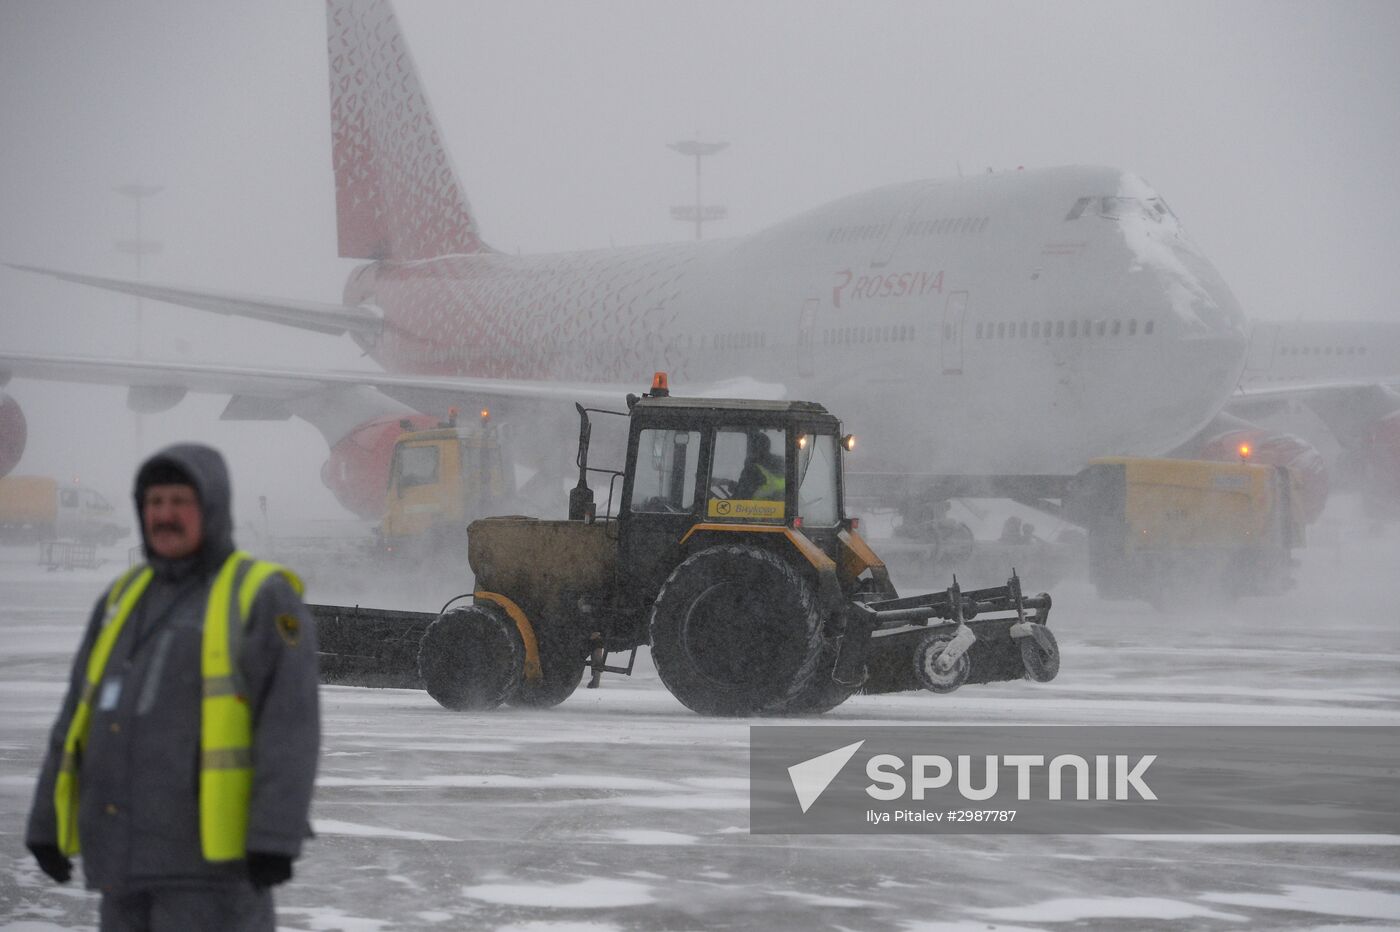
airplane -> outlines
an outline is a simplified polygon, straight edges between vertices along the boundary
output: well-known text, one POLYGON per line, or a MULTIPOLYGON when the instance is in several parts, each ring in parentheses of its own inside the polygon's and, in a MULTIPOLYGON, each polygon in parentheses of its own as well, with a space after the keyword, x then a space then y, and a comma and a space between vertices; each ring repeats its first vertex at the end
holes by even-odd
MULTIPOLYGON (((819 399, 857 429, 861 439, 847 466, 853 497, 913 512, 954 495, 995 494, 1050 507, 1068 479, 1093 456, 1209 453, 1233 459, 1235 438, 1249 434, 1256 450, 1305 475, 1317 510, 1327 481, 1313 445, 1233 418, 1226 408, 1247 397, 1277 400, 1263 379, 1245 391, 1254 333, 1229 288, 1154 188, 1128 172, 1106 167, 1059 167, 894 184, 839 199, 745 237, 521 256, 489 247, 451 164, 388 0, 329 0, 326 12, 339 256, 359 260, 338 303, 293 301, 115 279, 15 264, 16 269, 172 304, 352 339, 383 371, 332 371, 0 352, 0 373, 15 377, 128 385, 130 406, 146 412, 168 409, 191 391, 230 394, 225 419, 303 418, 320 429, 330 448, 321 479, 349 511, 371 517, 382 510, 390 453, 403 425, 430 426, 450 406, 490 406, 497 419, 530 422, 581 403, 615 408, 662 369, 685 394, 753 394, 819 399)), ((1384 436, 1370 446, 1400 473, 1400 401, 1372 417, 1384 436)), ((547 465, 547 430, 521 455, 547 465)), ((1330 390, 1325 379, 1291 386, 1292 395, 1330 390)), ((22 416, 11 397, 0 403, 0 418, 22 416)))

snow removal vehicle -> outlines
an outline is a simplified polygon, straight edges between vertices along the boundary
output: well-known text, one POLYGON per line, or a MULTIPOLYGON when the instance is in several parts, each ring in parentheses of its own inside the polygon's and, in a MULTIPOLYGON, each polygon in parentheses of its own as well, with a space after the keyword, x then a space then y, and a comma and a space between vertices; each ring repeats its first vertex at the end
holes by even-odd
POLYGON ((1152 458, 1108 457, 1093 460, 1072 482, 1067 511, 1071 519, 1088 531, 1089 573, 1101 599, 1143 598, 1161 609, 1192 599, 1265 595, 1287 590, 1292 584, 1293 550, 1304 545, 1304 518, 1298 480, 1288 467, 1250 463, 1245 452, 1238 463, 1152 458))
POLYGON ((854 444, 835 417, 817 403, 672 397, 660 372, 649 394, 628 396, 625 413, 578 406, 578 484, 570 491, 567 521, 514 516, 479 519, 468 527, 468 559, 475 576, 474 592, 453 600, 438 614, 313 605, 321 628, 325 680, 360 685, 420 685, 449 710, 481 710, 507 703, 545 708, 567 699, 591 668, 593 687, 605 673, 631 674, 639 646, 648 645, 661 682, 685 706, 704 715, 819 714, 855 694, 919 689, 946 693, 961 685, 1021 679, 1048 681, 1058 672, 1059 652, 1048 622, 1050 595, 1024 596, 1014 569, 1005 586, 943 592, 900 598, 884 565, 858 533, 858 520, 844 513, 842 451, 854 444), (604 469, 589 463, 593 416, 619 416, 628 422, 625 469, 604 469), (589 478, 607 487, 607 503, 600 515, 589 478))

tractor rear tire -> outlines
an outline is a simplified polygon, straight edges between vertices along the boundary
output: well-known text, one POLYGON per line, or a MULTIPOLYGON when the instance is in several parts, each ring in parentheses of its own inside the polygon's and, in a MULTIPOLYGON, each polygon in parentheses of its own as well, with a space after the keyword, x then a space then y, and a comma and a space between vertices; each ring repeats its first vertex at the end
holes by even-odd
POLYGON ((852 687, 841 685, 832 678, 837 656, 839 641, 829 638, 823 638, 819 659, 815 671, 805 684, 792 695, 765 710, 765 714, 782 716, 791 715, 821 715, 839 706, 861 689, 860 685, 852 687))
POLYGON ((582 678, 587 657, 586 645, 580 640, 569 638, 544 624, 534 627, 542 676, 539 680, 522 679, 519 685, 506 701, 513 706, 548 708, 560 704, 572 695, 582 678))
POLYGON ((682 704, 700 714, 733 716, 754 715, 791 700, 806 687, 816 670, 821 651, 822 612, 812 583, 792 564, 774 552, 750 546, 722 545, 699 551, 682 562, 665 582, 653 607, 650 628, 653 660, 663 684, 682 704))
POLYGON ((501 610, 479 603, 445 612, 429 626, 420 643, 417 667, 429 695, 445 708, 456 711, 477 711, 494 709, 508 698, 521 682, 524 657, 523 641, 513 622, 501 610))

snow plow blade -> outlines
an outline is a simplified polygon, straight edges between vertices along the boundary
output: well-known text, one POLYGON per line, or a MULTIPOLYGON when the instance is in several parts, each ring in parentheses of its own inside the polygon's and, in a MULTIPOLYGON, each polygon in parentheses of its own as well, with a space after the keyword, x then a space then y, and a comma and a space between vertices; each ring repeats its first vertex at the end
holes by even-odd
POLYGON ((316 622, 319 647, 320 680, 323 684, 369 687, 423 689, 424 685, 418 671, 419 644, 428 626, 438 618, 439 614, 382 609, 310 604, 309 608, 316 622))

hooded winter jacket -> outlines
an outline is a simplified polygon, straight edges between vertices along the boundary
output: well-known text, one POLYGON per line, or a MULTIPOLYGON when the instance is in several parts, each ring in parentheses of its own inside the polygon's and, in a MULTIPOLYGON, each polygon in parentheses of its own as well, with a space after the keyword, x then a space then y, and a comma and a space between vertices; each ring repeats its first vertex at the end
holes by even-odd
MULTIPOLYGON (((222 456, 211 448, 191 444, 166 447, 141 466, 134 491, 147 559, 155 575, 118 636, 93 699, 92 716, 79 766, 78 827, 87 886, 107 892, 244 881, 244 862, 212 863, 203 860, 200 840, 198 795, 202 684, 201 653, 205 608, 215 575, 233 550, 230 482, 222 456), (173 562, 153 554, 140 518, 145 489, 153 476, 167 475, 171 466, 188 477, 202 507, 202 547, 191 557, 173 562)), ((254 776, 246 850, 297 857, 309 830, 309 810, 319 749, 316 637, 311 617, 284 576, 274 575, 260 588, 248 614, 237 662, 252 709, 254 776)), ((106 592, 95 607, 72 669, 69 689, 52 732, 27 828, 28 845, 52 845, 58 842, 54 789, 64 742, 82 690, 90 653, 106 613, 106 592)))

